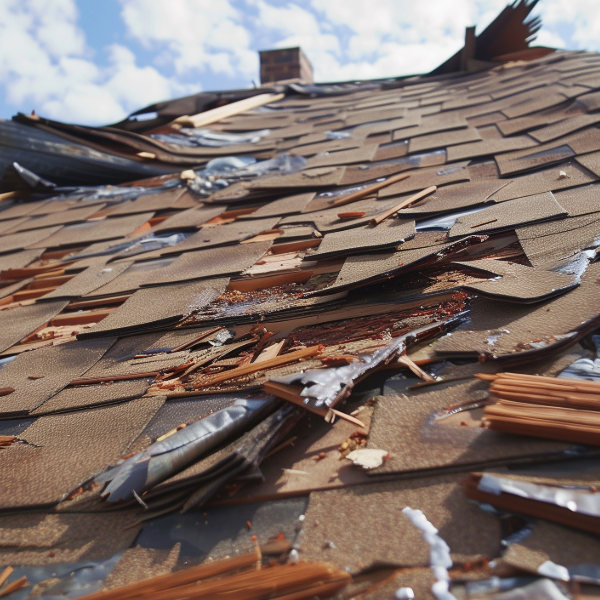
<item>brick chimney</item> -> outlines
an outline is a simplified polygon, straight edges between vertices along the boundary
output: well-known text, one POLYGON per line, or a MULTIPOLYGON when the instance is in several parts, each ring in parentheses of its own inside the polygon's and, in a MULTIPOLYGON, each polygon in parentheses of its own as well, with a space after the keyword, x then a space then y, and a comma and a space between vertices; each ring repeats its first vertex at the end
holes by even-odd
POLYGON ((287 81, 291 80, 296 82, 307 83, 314 82, 312 66, 308 59, 299 47, 294 48, 278 49, 259 52, 260 60, 260 77, 262 85, 270 83, 287 81))

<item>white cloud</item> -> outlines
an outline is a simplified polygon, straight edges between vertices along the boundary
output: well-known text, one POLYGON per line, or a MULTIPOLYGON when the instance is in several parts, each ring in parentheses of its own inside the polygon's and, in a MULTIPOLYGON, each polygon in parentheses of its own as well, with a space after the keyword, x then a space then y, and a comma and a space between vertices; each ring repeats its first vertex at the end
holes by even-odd
POLYGON ((280 36, 273 46, 277 48, 295 47, 299 46, 306 52, 313 66, 316 80, 324 81, 328 79, 327 75, 333 71, 337 73, 339 79, 340 60, 342 53, 338 37, 334 34, 323 29, 322 22, 317 20, 316 15, 295 4, 289 4, 284 7, 276 7, 263 0, 257 0, 255 5, 259 11, 257 19, 261 26, 280 36))
POLYGON ((393 0, 314 0, 274 6, 269 0, 252 0, 251 4, 258 10, 257 22, 271 37, 275 36, 274 47, 301 46, 313 64, 316 81, 326 81, 379 78, 426 72, 440 64, 462 46, 465 26, 478 24, 481 31, 506 5, 506 0, 458 0, 430 3, 393 0))
POLYGON ((566 47, 566 43, 561 35, 557 33, 547 29, 542 29, 537 35, 535 43, 536 45, 549 47, 552 48, 562 48, 566 47))
MULTIPOLYGON (((119 0, 120 14, 126 33, 125 40, 106 31, 107 46, 91 49, 79 24, 77 0, 0 0, 0 91, 9 105, 25 112, 35 108, 38 113, 56 119, 100 124, 121 119, 128 113, 152 102, 200 91, 201 87, 216 89, 229 85, 243 88, 258 77, 258 49, 301 45, 313 64, 317 82, 379 78, 427 72, 447 59, 462 46, 465 26, 476 24, 480 33, 506 5, 508 0, 437 0, 428 3, 411 0, 288 0, 287 4, 277 0, 119 0), (141 64, 134 51, 142 49, 146 64, 141 64)), ((595 19, 597 0, 543 0, 536 9, 545 22, 537 40, 540 45, 600 50, 600 20, 595 19)))
POLYGON ((60 120, 91 123, 104 123, 121 119, 130 112, 147 104, 197 90, 199 86, 185 85, 163 75, 154 67, 137 65, 135 56, 128 48, 118 45, 109 46, 106 50, 109 63, 107 67, 99 67, 93 60, 92 51, 87 47, 84 33, 77 24, 78 14, 74 0, 3 0, 0 5, 0 87, 9 103, 24 112, 35 109, 38 114, 60 120))
MULTIPOLYGON (((339 60, 340 51, 324 57, 322 51, 314 62, 316 79, 327 80, 358 78, 377 78, 426 72, 440 64, 462 46, 465 27, 469 25, 487 25, 506 4, 504 0, 460 0, 432 3, 390 0, 312 0, 311 5, 320 17, 320 22, 327 21, 347 33, 348 41, 339 60)), ((312 46, 308 45, 306 50, 312 60, 313 54, 312 46)))
POLYGON ((160 49, 161 64, 172 66, 179 76, 186 77, 195 72, 212 72, 247 78, 248 84, 257 71, 258 59, 255 51, 250 49, 251 35, 242 24, 244 15, 227 0, 120 0, 122 7, 121 16, 130 36, 148 49, 160 49))
POLYGON ((545 26, 540 33, 540 37, 547 32, 551 32, 558 28, 566 26, 572 28, 571 40, 566 45, 574 49, 584 49, 592 51, 600 51, 600 21, 597 17, 598 13, 598 2, 594 0, 545 0, 539 4, 539 9, 545 26))
MULTIPOLYGON (((253 4, 259 7, 261 25, 278 33, 280 37, 274 46, 301 45, 313 64, 316 80, 327 81, 367 78, 378 78, 427 72, 441 63, 462 47, 465 27, 477 24, 477 33, 481 32, 508 4, 508 0, 439 0, 435 2, 417 2, 406 0, 311 0, 307 2, 288 3, 285 7, 274 7, 266 0, 254 0, 253 4)), ((600 20, 593 18, 597 11, 597 0, 543 0, 533 12, 542 15, 544 27, 538 35, 537 44, 560 48, 567 47, 582 49, 600 50, 600 20), (568 28, 572 28, 572 34, 568 40, 568 28)))

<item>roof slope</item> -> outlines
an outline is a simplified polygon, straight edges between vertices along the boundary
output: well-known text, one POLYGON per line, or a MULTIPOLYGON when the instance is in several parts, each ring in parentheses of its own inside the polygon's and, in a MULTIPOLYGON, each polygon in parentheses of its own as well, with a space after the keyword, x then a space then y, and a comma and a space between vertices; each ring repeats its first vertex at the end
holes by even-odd
MULTIPOLYGON (((23 115, 7 127, 39 160, 40 170, 16 166, 0 199, 0 564, 21 566, 32 583, 49 577, 32 566, 60 564, 67 589, 96 591, 113 568, 114 586, 210 559, 240 554, 275 537, 292 540, 303 521, 305 534, 293 540, 309 560, 328 560, 354 573, 372 565, 393 564, 393 577, 365 597, 385 597, 389 586, 429 590, 431 554, 406 507, 422 510, 449 546, 454 580, 471 567, 470 578, 486 579, 497 572, 484 559, 497 559, 502 553, 499 518, 466 501, 459 483, 473 470, 467 493, 488 503, 494 476, 506 510, 532 514, 528 504, 511 504, 509 478, 555 486, 576 480, 597 490, 597 401, 581 395, 598 393, 577 388, 567 401, 588 403, 558 410, 560 424, 542 435, 529 421, 516 434, 484 427, 483 408, 505 389, 473 376, 511 371, 554 378, 577 359, 589 359, 570 368, 573 376, 597 378, 589 337, 600 325, 598 242, 600 231, 600 56, 582 52, 557 52, 537 60, 504 62, 479 72, 310 89, 315 93, 267 90, 244 105, 226 104, 228 113, 171 114, 172 122, 139 134, 116 128, 83 128, 23 115), (78 576, 68 576, 81 561, 100 561, 104 574, 86 589, 78 576), (74 182, 73 171, 54 169, 80 146, 78 159, 90 167, 74 182), (587 444, 572 450, 585 430, 587 444), (49 151, 50 138, 62 141, 49 151)), ((569 568, 592 560, 576 529, 586 528, 557 507, 529 539, 522 536, 506 555, 507 563, 537 574, 540 544, 547 560, 569 568)), ((514 411, 513 396, 497 401, 514 411)))

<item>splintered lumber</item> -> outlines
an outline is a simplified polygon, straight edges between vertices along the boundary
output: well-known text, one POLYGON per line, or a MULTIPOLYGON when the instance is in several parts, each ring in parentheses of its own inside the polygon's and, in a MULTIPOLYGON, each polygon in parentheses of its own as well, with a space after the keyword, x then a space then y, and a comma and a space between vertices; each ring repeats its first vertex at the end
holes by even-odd
POLYGON ((410 173, 401 173, 391 176, 382 182, 376 183, 361 190, 359 190, 346 196, 341 197, 330 204, 331 207, 335 207, 344 205, 369 195, 386 187, 410 177, 410 173))
POLYGON ((491 381, 490 388, 490 394, 494 397, 505 399, 556 406, 561 406, 565 408, 579 408, 593 410, 600 410, 600 383, 570 379, 566 379, 505 373, 495 375, 481 374, 476 375, 477 378, 491 381))
POLYGON ((469 498, 478 502, 488 504, 506 511, 520 513, 555 522, 569 527, 573 527, 589 533, 600 535, 600 519, 595 516, 572 510, 566 506, 560 505, 510 493, 508 493, 503 489, 497 494, 480 488, 479 484, 482 478, 480 473, 470 473, 467 479, 461 482, 465 495, 469 498))
POLYGON ((17 591, 28 585, 28 581, 26 576, 24 576, 12 582, 7 584, 4 588, 0 590, 0 597, 4 597, 9 595, 16 591, 17 591))
POLYGON ((515 380, 522 382, 529 382, 534 385, 559 386, 562 388, 569 387, 575 387, 581 390, 586 389, 600 394, 600 383, 592 381, 534 375, 505 372, 494 374, 480 373, 475 375, 476 378, 484 380, 492 381, 508 379, 515 380))
POLYGON ((170 574, 160 576, 112 590, 84 596, 85 600, 132 600, 136 599, 157 600, 210 600, 222 598, 229 600, 264 600, 281 598, 302 600, 317 597, 325 598, 331 596, 343 588, 352 579, 348 573, 326 563, 305 563, 277 565, 261 568, 257 554, 252 553, 237 557, 213 562, 170 574))
POLYGON ((370 225, 377 225, 397 212, 424 198, 437 190, 437 186, 431 186, 411 196, 393 207, 370 220, 370 225))
POLYGON ((397 357, 396 362, 398 364, 400 364, 408 368, 411 372, 426 382, 434 382, 437 380, 435 378, 424 371, 413 361, 405 354, 397 357))
POLYGON ((366 430, 366 425, 361 421, 351 415, 342 412, 332 408, 329 408, 326 418, 329 422, 333 422, 334 417, 336 416, 351 423, 360 427, 366 430))
POLYGON ((318 407, 304 401, 307 399, 300 394, 302 387, 294 386, 269 381, 263 384, 262 389, 266 392, 280 398, 302 407, 314 413, 324 417, 327 422, 332 422, 336 416, 362 428, 366 428, 365 424, 361 421, 350 415, 326 406, 318 407))
POLYGON ((478 374, 475 378, 490 381, 490 399, 492 403, 484 408, 486 423, 491 429, 512 433, 594 445, 600 445, 600 383, 585 381, 508 373, 478 374))
POLYGON ((42 274, 52 274, 57 270, 60 265, 60 270, 64 272, 65 268, 75 263, 77 261, 72 260, 61 262, 59 266, 55 263, 48 265, 37 267, 29 267, 9 269, 0 271, 0 280, 19 280, 24 279, 42 274))
POLYGON ((296 252, 319 246, 322 240, 319 239, 311 239, 307 240, 303 240, 278 244, 271 246, 270 251, 271 254, 274 255, 291 252, 296 252))
POLYGON ((4 201, 5 200, 16 199, 20 198, 24 196, 24 193, 21 191, 10 191, 8 192, 0 193, 0 202, 4 201))
POLYGON ((198 566, 172 573, 157 576, 108 591, 103 591, 84 596, 86 600, 125 600, 130 598, 143 597, 150 593, 154 593, 161 590, 178 588, 195 582, 220 576, 256 566, 261 558, 257 551, 226 559, 205 563, 198 566))
POLYGON ((203 332, 193 339, 182 344, 176 347, 169 350, 169 353, 173 353, 177 352, 182 351, 191 347, 198 343, 204 339, 214 334, 223 329, 222 327, 216 327, 209 330, 203 332))
POLYGON ((202 386, 212 386, 236 378, 252 374, 256 372, 278 367, 284 365, 315 356, 322 351, 322 346, 316 345, 291 352, 269 359, 259 363, 253 363, 230 370, 225 372, 212 375, 202 379, 202 386))
POLYGON ((286 94, 267 93, 257 95, 234 102, 190 116, 181 116, 174 120, 173 123, 184 126, 190 126, 196 128, 205 126, 216 122, 242 113, 283 99, 286 94))
POLYGON ((288 385, 271 381, 268 381, 263 384, 262 388, 265 392, 273 395, 277 397, 293 403, 321 416, 326 417, 329 412, 328 407, 317 407, 313 405, 305 403, 306 398, 301 395, 301 387, 288 385))
POLYGON ((276 357, 279 353, 285 342, 285 340, 280 340, 263 349, 254 361, 254 364, 261 363, 276 357))
POLYGON ((9 566, 7 566, 0 574, 0 589, 14 571, 13 567, 9 566))

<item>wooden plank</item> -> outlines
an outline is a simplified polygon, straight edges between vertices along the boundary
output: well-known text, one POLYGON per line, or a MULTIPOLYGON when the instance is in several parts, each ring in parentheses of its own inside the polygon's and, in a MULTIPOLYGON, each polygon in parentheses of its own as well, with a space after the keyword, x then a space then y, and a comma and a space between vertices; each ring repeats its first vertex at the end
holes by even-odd
POLYGON ((178 125, 197 128, 202 127, 245 112, 283 99, 285 94, 266 93, 254 96, 190 116, 185 115, 174 120, 173 123, 178 125))
POLYGON ((411 196, 388 210, 373 218, 370 222, 371 225, 377 225, 400 210, 407 207, 421 199, 433 193, 437 190, 437 186, 431 186, 411 196))

